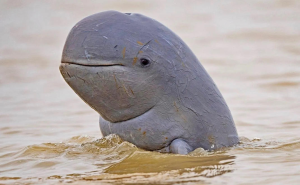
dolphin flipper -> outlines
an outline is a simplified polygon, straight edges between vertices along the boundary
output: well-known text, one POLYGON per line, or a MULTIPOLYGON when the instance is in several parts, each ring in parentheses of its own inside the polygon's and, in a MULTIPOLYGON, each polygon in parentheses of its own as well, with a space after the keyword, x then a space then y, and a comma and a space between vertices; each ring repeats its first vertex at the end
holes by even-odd
POLYGON ((183 154, 183 155, 187 154, 192 151, 193 151, 193 148, 187 143, 181 139, 176 139, 174 140, 173 140, 169 147, 170 148, 170 152, 172 153, 179 154, 183 154))

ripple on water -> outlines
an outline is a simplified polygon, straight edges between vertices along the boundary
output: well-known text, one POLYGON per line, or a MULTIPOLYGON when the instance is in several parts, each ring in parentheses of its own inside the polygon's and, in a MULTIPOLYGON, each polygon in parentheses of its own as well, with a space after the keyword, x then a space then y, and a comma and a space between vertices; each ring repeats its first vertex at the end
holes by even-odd
POLYGON ((165 154, 143 150, 138 148, 132 144, 122 140, 116 135, 110 135, 99 140, 93 137, 83 136, 77 136, 60 143, 45 143, 37 145, 31 145, 18 152, 8 154, 3 158, 6 158, 6 162, 1 162, 0 167, 2 176, 0 181, 7 182, 11 180, 26 182, 26 180, 39 179, 61 182, 68 182, 74 180, 78 183, 83 181, 88 182, 92 181, 130 183, 134 182, 163 183, 171 183, 201 181, 205 181, 206 178, 219 176, 228 173, 234 172, 236 156, 240 154, 262 152, 271 153, 275 151, 288 151, 300 149, 300 141, 294 141, 287 143, 282 143, 274 141, 264 141, 258 138, 250 139, 242 136, 240 144, 232 148, 223 149, 213 152, 209 152, 199 148, 187 155, 165 154))

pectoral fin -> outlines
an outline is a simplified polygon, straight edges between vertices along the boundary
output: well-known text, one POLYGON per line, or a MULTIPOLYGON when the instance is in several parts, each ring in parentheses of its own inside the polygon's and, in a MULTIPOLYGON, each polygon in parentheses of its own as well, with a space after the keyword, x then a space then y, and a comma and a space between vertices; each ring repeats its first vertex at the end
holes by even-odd
POLYGON ((170 152, 173 153, 177 154, 181 154, 185 155, 194 150, 193 149, 188 143, 187 143, 181 139, 177 139, 173 140, 169 147, 170 148, 170 152))

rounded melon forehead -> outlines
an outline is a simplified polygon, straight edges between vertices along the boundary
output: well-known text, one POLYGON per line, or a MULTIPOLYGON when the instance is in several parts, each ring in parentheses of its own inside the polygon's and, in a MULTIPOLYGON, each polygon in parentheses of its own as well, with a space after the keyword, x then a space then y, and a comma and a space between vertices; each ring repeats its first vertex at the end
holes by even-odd
POLYGON ((82 20, 75 25, 74 28, 92 32, 95 31, 107 31, 106 33, 113 35, 117 35, 125 31, 137 35, 142 34, 140 35, 148 34, 153 35, 154 31, 162 31, 159 29, 163 29, 167 28, 155 20, 151 18, 144 16, 140 14, 132 13, 122 13, 115 11, 107 11, 105 12, 101 12, 87 17, 82 20))
POLYGON ((158 43, 161 38, 166 39, 173 40, 172 37, 176 37, 167 27, 152 19, 139 14, 127 14, 114 11, 107 11, 92 15, 82 20, 75 25, 68 36, 64 49, 63 60, 68 60, 84 58, 84 59, 88 58, 92 60, 93 58, 100 59, 108 59, 122 57, 124 59, 131 58, 145 45, 151 41, 158 43))

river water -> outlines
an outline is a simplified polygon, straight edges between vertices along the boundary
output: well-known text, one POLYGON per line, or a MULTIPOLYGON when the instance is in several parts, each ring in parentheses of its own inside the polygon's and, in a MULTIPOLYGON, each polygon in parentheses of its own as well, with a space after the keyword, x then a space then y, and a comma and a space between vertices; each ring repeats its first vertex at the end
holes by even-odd
POLYGON ((226 1, 180 1, 176 0, 162 1, 157 0, 147 1, 70 1, 37 1, 2 1, 0 3, 0 152, 0 184, 124 184, 140 184, 144 183, 159 184, 299 184, 300 176, 300 0, 261 0, 244 1, 234 0, 226 1), (98 114, 82 101, 64 81, 58 70, 63 46, 68 33, 74 24, 81 19, 94 13, 111 9, 123 12, 134 12, 144 14, 161 22, 178 34, 190 47, 215 81, 231 109, 241 141, 238 146, 213 152, 198 149, 186 156, 143 151, 113 135, 102 139, 98 124, 98 114))

